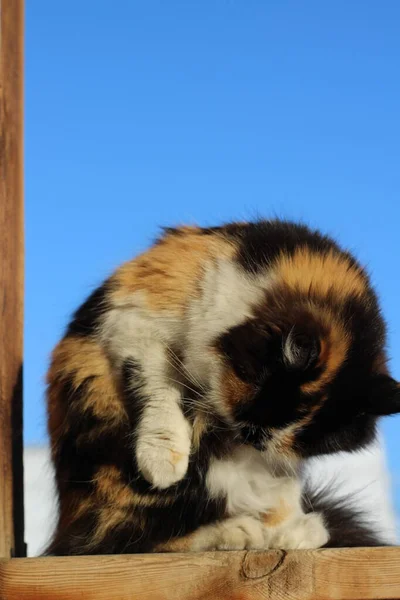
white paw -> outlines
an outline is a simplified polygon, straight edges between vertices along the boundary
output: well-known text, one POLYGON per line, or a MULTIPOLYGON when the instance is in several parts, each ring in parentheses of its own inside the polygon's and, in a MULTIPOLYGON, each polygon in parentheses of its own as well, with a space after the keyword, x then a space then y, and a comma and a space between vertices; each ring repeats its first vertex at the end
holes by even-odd
POLYGON ((289 550, 292 549, 315 549, 323 546, 329 541, 329 535, 321 515, 317 513, 308 513, 310 514, 300 516, 293 520, 288 521, 283 525, 277 528, 274 532, 267 528, 265 534, 266 542, 270 548, 276 548, 289 550))
POLYGON ((198 551, 213 550, 232 550, 259 549, 263 548, 264 544, 263 525, 260 520, 250 516, 241 516, 227 519, 217 524, 204 527, 197 537, 194 549, 198 551))
POLYGON ((231 550, 258 549, 262 548, 264 544, 263 525, 260 520, 249 516, 240 516, 232 519, 220 524, 219 538, 216 547, 217 550, 231 550))
POLYGON ((136 457, 138 466, 145 479, 155 487, 162 489, 167 488, 183 479, 187 471, 188 467, 190 450, 191 446, 189 425, 189 427, 176 432, 167 432, 160 429, 153 431, 147 431, 139 434, 136 445, 136 457))

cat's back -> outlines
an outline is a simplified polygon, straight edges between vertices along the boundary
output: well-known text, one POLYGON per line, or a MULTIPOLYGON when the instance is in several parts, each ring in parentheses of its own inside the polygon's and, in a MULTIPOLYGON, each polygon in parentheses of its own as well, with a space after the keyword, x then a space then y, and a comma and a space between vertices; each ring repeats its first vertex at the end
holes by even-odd
POLYGON ((109 308, 136 305, 147 308, 155 313, 166 310, 180 314, 186 309, 190 300, 199 296, 202 284, 208 274, 219 271, 219 278, 211 281, 211 285, 218 285, 229 292, 235 287, 268 285, 265 275, 282 285, 306 290, 307 286, 336 286, 339 279, 343 281, 344 293, 365 288, 362 270, 350 254, 340 249, 334 240, 301 224, 278 220, 261 220, 253 222, 234 222, 214 227, 183 226, 174 228, 165 228, 162 235, 145 251, 118 267, 108 280, 92 293, 76 313, 69 327, 69 332, 92 331, 102 313, 109 308))

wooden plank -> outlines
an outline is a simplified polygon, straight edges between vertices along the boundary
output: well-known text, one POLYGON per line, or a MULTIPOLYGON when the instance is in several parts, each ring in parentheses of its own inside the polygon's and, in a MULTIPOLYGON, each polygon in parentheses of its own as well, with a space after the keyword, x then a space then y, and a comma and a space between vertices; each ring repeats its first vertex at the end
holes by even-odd
POLYGON ((23 321, 23 163, 22 128, 23 104, 23 0, 0 0, 0 215, 0 556, 20 556, 24 555, 23 531, 22 444, 22 381, 23 321))
POLYGON ((0 564, 0 600, 209 600, 337 600, 400 599, 400 548, 358 548, 308 551, 232 552, 122 556, 99 556, 2 560, 0 564))

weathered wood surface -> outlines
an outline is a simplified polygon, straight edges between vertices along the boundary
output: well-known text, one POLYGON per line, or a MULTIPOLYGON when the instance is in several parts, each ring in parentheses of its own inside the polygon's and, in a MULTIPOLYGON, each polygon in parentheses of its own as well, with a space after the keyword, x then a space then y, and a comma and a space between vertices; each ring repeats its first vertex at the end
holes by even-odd
POLYGON ((19 556, 24 554, 23 535, 22 441, 22 388, 23 314, 23 152, 22 144, 23 92, 23 0, 0 0, 0 557, 19 556))
POLYGON ((225 552, 201 554, 178 554, 61 558, 17 559, 0 561, 0 600, 230 600, 337 600, 400 599, 400 548, 360 548, 346 549, 283 552, 279 551, 262 552, 225 552))

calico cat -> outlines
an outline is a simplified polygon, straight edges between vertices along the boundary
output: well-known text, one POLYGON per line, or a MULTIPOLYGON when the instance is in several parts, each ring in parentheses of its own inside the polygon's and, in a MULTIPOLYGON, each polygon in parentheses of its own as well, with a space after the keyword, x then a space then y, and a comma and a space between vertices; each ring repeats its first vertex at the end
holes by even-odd
POLYGON ((319 496, 307 504, 302 494, 299 476, 303 462, 310 456, 361 449, 374 439, 377 417, 400 412, 400 388, 387 371, 385 349, 385 327, 376 296, 364 269, 331 239, 302 225, 277 220, 229 224, 213 228, 183 227, 166 229, 162 237, 146 252, 120 267, 78 310, 53 354, 48 375, 48 424, 59 499, 59 520, 48 555, 259 548, 314 548, 326 545, 375 545, 383 542, 347 508, 330 504, 319 496))

